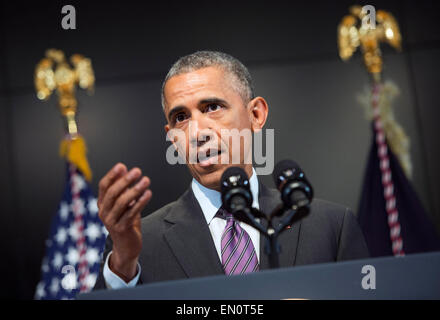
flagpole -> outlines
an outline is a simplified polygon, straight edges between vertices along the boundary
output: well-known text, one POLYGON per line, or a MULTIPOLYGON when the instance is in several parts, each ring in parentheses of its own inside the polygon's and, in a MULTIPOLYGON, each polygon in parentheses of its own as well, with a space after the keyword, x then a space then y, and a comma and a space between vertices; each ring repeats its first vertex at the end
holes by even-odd
POLYGON ((372 103, 375 139, 377 146, 377 155, 378 155, 380 171, 386 210, 387 214, 387 220, 390 231, 390 237, 392 244, 392 251, 394 256, 401 256, 405 255, 403 248, 403 241, 400 233, 401 229, 396 200, 394 193, 394 184, 390 165, 390 161, 388 153, 388 148, 384 131, 380 115, 380 111, 379 107, 382 85, 380 81, 374 80, 372 86, 372 97, 371 101, 372 103))
MULTIPOLYGON (((397 22, 391 13, 381 10, 370 12, 372 6, 368 6, 368 11, 363 7, 356 5, 349 8, 351 14, 344 17, 338 27, 338 37, 339 55, 345 61, 349 59, 360 46, 363 56, 363 61, 368 72, 371 77, 371 106, 373 115, 374 138, 377 145, 377 154, 379 161, 379 165, 381 176, 382 191, 385 202, 385 210, 387 214, 387 220, 392 248, 392 252, 394 256, 401 256, 405 255, 401 233, 401 228, 397 206, 397 201, 394 192, 394 186, 390 163, 388 147, 387 135, 381 115, 381 103, 384 87, 381 76, 383 64, 379 42, 386 42, 400 51, 401 36, 397 22)), ((396 131, 397 123, 391 123, 396 131)))

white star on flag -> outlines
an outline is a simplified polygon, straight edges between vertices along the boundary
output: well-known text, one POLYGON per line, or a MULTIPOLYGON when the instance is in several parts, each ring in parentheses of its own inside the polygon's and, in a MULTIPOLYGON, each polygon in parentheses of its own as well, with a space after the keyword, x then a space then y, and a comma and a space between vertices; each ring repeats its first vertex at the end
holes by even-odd
POLYGON ((80 237, 79 227, 77 222, 73 222, 70 226, 70 227, 68 232, 70 237, 75 241, 80 237))
POLYGON ((96 282, 97 277, 96 274, 88 274, 85 280, 85 285, 90 288, 93 288, 96 282))
POLYGON ((54 268, 58 270, 62 266, 63 262, 63 255, 59 252, 56 252, 52 261, 52 266, 53 264, 54 268))
POLYGON ((61 219, 64 221, 68 218, 69 212, 69 207, 67 203, 63 201, 60 205, 60 211, 59 209, 61 219))
POLYGON ((56 278, 52 278, 51 284, 49 289, 51 292, 51 293, 55 295, 59 290, 59 285, 60 283, 58 279, 56 278))
POLYGON ((90 223, 87 227, 85 231, 85 235, 88 237, 90 241, 95 242, 97 238, 101 237, 102 228, 96 223, 90 223))
POLYGON ((44 284, 43 282, 39 282, 37 286, 36 293, 35 292, 35 297, 36 299, 40 299, 44 297, 45 295, 45 291, 44 284))
POLYGON ((74 247, 69 247, 68 252, 66 256, 66 259, 70 265, 74 266, 78 263, 79 259, 79 254, 78 250, 74 247))
POLYGON ((67 239, 67 232, 65 228, 60 227, 57 232, 54 238, 56 238, 55 239, 59 246, 62 246, 67 239))
POLYGON ((89 264, 90 265, 94 265, 92 264, 96 263, 100 261, 99 251, 97 249, 91 248, 87 250, 86 254, 86 258, 89 264))
POLYGON ((91 215, 96 215, 98 212, 97 200, 94 198, 89 198, 88 207, 88 209, 91 215))

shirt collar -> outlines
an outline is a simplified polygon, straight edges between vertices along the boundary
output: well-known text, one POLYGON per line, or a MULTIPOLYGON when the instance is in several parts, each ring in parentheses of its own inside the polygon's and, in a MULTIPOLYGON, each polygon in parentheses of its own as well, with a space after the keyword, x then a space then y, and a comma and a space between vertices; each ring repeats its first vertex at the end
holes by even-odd
MULTIPOLYGON (((208 226, 212 220, 221 206, 222 204, 221 197, 221 193, 215 190, 207 188, 200 184, 197 180, 193 178, 191 185, 192 190, 196 198, 199 203, 202 210, 208 226)), ((250 188, 252 193, 253 199, 253 207, 259 208, 258 196, 259 194, 259 187, 257 175, 253 167, 252 175, 249 180, 250 184, 250 188)))

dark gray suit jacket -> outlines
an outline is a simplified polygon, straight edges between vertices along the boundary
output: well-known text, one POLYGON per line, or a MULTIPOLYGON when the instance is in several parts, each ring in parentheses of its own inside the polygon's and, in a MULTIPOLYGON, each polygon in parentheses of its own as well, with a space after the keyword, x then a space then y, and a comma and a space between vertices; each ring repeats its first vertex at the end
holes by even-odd
MULTIPOLYGON (((171 203, 142 219, 142 226, 143 246, 139 259, 142 270, 139 283, 144 283, 224 274, 220 260, 216 251, 212 237, 201 208, 193 193, 191 187, 176 201, 171 203)), ((311 206, 310 214, 280 235, 279 240, 282 252, 279 257, 281 267, 365 258, 369 256, 365 240, 354 215, 348 208, 318 199, 314 199, 311 206)), ((279 192, 274 189, 270 189, 259 183, 259 204, 262 211, 268 214, 281 202, 279 192)), ((264 251, 265 245, 265 236, 260 236, 260 270, 269 269, 269 260, 264 251)), ((101 270, 94 289, 102 289, 106 288, 101 266, 101 270)), ((112 244, 108 236, 103 262, 111 250, 112 244)))

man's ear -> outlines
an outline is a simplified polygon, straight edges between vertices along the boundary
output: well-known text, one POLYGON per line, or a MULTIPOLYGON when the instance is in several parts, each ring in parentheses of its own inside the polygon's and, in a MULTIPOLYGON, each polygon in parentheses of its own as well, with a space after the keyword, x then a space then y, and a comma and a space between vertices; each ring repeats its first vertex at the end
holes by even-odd
POLYGON ((257 132, 261 130, 264 126, 267 119, 268 113, 268 107, 267 103, 265 99, 261 97, 256 97, 249 102, 248 107, 249 114, 251 118, 252 131, 257 132))

